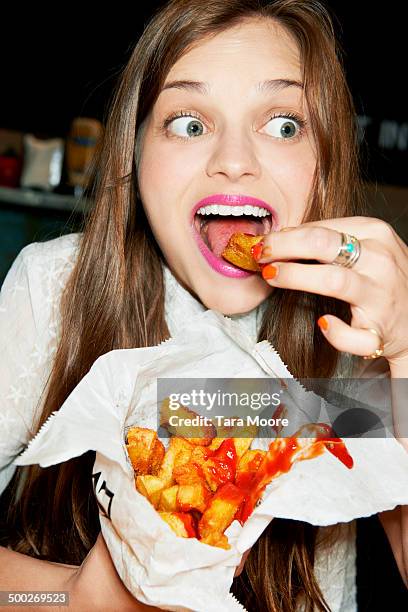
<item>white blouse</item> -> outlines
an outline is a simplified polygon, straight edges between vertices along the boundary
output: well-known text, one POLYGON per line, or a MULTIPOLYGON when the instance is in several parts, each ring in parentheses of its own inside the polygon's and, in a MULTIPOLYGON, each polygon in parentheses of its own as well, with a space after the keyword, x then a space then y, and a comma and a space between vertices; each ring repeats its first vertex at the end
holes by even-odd
MULTIPOLYGON (((41 412, 43 398, 42 393, 50 373, 59 335, 59 302, 62 290, 75 263, 80 234, 70 234, 46 242, 29 244, 19 253, 10 269, 0 292, 0 494, 6 487, 14 472, 13 460, 21 451, 36 431, 35 424, 41 412)), ((355 560, 356 556, 355 537, 355 522, 340 525, 340 534, 335 543, 326 551, 317 549, 315 571, 325 599, 333 612, 356 612, 355 560)), ((165 309, 166 319, 171 335, 177 330, 178 323, 191 315, 206 308, 177 282, 166 265, 164 269, 166 289, 165 309)), ((233 316, 255 339, 265 304, 247 314, 233 316)), ((320 536, 324 535, 326 528, 320 528, 320 536)))

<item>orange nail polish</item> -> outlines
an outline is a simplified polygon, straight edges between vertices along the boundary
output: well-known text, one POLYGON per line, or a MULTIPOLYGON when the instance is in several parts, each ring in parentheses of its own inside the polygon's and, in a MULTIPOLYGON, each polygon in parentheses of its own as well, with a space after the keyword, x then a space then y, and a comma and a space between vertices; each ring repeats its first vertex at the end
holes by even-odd
POLYGON ((278 271, 277 267, 271 264, 266 264, 262 269, 262 275, 265 280, 270 280, 274 279, 277 275, 278 271))
POLYGON ((262 251, 264 244, 262 240, 261 242, 260 242, 256 244, 251 247, 251 252, 252 256, 255 260, 256 262, 261 256, 262 251))
POLYGON ((317 323, 319 327, 322 331, 327 331, 329 327, 329 324, 327 320, 327 319, 323 316, 318 319, 317 323))

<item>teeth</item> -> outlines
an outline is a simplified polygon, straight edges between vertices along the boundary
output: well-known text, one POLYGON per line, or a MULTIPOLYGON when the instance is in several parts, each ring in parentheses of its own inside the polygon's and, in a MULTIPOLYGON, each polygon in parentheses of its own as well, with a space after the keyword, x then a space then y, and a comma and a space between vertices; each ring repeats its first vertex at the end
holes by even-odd
POLYGON ((237 206, 230 206, 224 205, 212 204, 198 209, 197 214, 204 215, 214 214, 227 216, 231 215, 236 216, 246 215, 250 215, 258 217, 263 217, 267 216, 271 214, 267 209, 256 206, 251 205, 237 206))

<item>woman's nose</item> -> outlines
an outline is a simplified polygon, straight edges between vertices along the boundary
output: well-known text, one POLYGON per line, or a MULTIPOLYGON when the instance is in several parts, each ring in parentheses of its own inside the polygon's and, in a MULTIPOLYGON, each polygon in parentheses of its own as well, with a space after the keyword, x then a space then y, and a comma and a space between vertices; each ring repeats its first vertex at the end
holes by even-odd
POLYGON ((236 130, 226 130, 220 134, 218 140, 214 142, 214 147, 207 163, 207 175, 213 177, 218 174, 222 174, 235 182, 245 176, 257 178, 260 174, 260 165, 255 150, 255 145, 249 134, 236 130))

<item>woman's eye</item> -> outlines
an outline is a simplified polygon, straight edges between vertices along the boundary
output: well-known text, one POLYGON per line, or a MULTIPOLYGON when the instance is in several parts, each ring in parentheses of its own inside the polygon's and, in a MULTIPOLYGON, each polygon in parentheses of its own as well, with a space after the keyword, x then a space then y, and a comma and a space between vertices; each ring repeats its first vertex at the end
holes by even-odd
POLYGON ((295 137, 299 134, 301 127, 298 122, 294 120, 287 117, 275 117, 270 120, 267 124, 268 128, 268 134, 274 137, 284 139, 290 139, 295 137))
POLYGON ((189 116, 182 116, 184 117, 174 118, 168 126, 168 128, 173 134, 177 136, 186 138, 200 136, 204 133, 204 127, 201 121, 193 117, 189 116))

